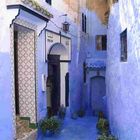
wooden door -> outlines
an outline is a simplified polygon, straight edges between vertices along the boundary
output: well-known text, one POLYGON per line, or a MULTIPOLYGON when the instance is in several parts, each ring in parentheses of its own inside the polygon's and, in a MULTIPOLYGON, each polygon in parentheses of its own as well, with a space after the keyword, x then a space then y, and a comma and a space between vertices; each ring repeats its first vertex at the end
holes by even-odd
POLYGON ((94 77, 96 78, 92 78, 91 81, 91 98, 89 99, 91 99, 90 103, 91 101, 91 106, 92 110, 95 115, 99 113, 97 112, 101 112, 100 111, 104 113, 104 114, 106 113, 105 98, 106 94, 105 79, 101 77, 94 77))
POLYGON ((56 115, 60 106, 60 56, 58 55, 49 55, 48 58, 49 63, 48 68, 48 77, 50 77, 52 83, 51 98, 51 108, 53 113, 51 114, 56 115))

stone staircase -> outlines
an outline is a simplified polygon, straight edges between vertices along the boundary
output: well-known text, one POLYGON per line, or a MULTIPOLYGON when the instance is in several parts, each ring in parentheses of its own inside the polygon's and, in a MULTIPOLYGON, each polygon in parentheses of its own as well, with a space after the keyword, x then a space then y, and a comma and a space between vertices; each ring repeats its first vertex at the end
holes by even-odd
MULTIPOLYGON (((17 140, 29 140, 27 139, 31 140, 35 140, 35 138, 29 138, 30 136, 34 134, 35 136, 37 131, 37 130, 29 128, 30 121, 28 120, 23 120, 19 118, 21 117, 17 116, 16 119, 16 134, 17 140)), ((34 136, 33 136, 31 137, 36 137, 34 136)))

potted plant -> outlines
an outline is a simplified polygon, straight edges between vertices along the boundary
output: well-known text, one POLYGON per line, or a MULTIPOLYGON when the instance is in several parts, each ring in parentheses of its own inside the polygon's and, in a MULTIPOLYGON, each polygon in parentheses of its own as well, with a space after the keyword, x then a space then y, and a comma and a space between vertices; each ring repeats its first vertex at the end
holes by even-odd
POLYGON ((100 118, 96 126, 100 133, 102 134, 103 133, 107 133, 105 134, 109 133, 109 123, 107 119, 101 118, 100 118))
POLYGON ((53 117, 49 118, 46 118, 40 121, 39 126, 39 127, 43 134, 47 136, 51 136, 58 132, 59 132, 60 128, 60 121, 57 119, 53 117))

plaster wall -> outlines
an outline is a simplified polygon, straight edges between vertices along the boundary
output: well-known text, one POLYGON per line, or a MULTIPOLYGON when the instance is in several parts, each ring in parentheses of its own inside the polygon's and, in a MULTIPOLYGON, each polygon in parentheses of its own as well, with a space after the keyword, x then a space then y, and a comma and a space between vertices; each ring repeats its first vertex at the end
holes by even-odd
MULTIPOLYGON (((107 26, 103 24, 100 18, 96 12, 97 11, 82 8, 82 13, 84 10, 87 16, 87 36, 85 40, 82 41, 85 43, 85 60, 87 64, 89 64, 87 63, 94 64, 97 60, 97 62, 100 61, 106 63, 106 51, 98 51, 96 48, 96 35, 106 35, 107 33, 107 26)), ((83 102, 84 107, 87 109, 87 114, 90 113, 91 113, 90 101, 91 87, 91 78, 96 77, 97 75, 97 70, 87 70, 86 79, 86 83, 84 83, 84 85, 83 102)), ((105 70, 101 70, 100 73, 104 78, 105 76, 105 70)))
POLYGON ((107 71, 106 75, 107 93, 107 97, 108 111, 111 128, 112 132, 117 136, 119 140, 139 140, 140 136, 139 130, 140 128, 140 113, 139 115, 140 105, 139 101, 140 99, 140 85, 139 87, 140 79, 140 37, 139 39, 140 33, 139 29, 140 27, 140 1, 136 0, 121 0, 112 7, 109 19, 108 31, 107 36, 108 34, 108 40, 107 63, 107 71), (127 37, 128 53, 128 57, 127 62, 120 62, 120 33, 126 29, 127 27, 127 37))
POLYGON ((86 42, 87 42, 86 46, 87 46, 86 50, 87 56, 87 58, 91 59, 92 58, 97 59, 101 59, 105 60, 106 58, 106 51, 98 51, 96 48, 96 35, 106 35, 107 33, 107 26, 102 23, 99 17, 95 11, 86 10, 87 20, 87 30, 88 36, 86 42))
POLYGON ((36 57, 37 65, 37 80, 38 78, 37 85, 38 92, 37 97, 38 101, 37 102, 38 106, 37 109, 38 113, 37 116, 38 114, 37 119, 38 121, 44 117, 46 116, 47 110, 47 92, 42 91, 42 75, 46 75, 45 76, 47 80, 47 74, 48 76, 47 69, 48 65, 45 62, 45 33, 46 35, 45 29, 38 38, 37 45, 38 46, 37 49, 36 57))
POLYGON ((9 26, 12 20, 11 16, 12 17, 17 16, 15 15, 19 12, 16 10, 12 11, 14 12, 9 13, 7 9, 6 11, 6 5, 5 1, 1 1, 0 6, 1 11, 0 14, 0 24, 1 22, 0 31, 1 31, 0 38, 0 84, 0 115, 0 139, 5 140, 12 140, 14 137, 13 117, 12 100, 12 87, 11 80, 12 82, 11 75, 11 66, 10 47, 10 30, 9 26))

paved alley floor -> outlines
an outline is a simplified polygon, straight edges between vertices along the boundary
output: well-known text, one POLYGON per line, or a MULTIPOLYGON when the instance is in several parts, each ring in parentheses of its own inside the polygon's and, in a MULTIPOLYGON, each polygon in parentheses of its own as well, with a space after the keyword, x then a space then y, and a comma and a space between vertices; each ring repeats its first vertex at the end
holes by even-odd
POLYGON ((97 134, 96 126, 97 120, 97 119, 98 118, 90 116, 92 117, 90 117, 78 118, 77 120, 69 119, 68 118, 65 120, 64 121, 63 129, 61 130, 60 134, 56 135, 52 137, 44 137, 40 136, 39 135, 38 140, 96 140, 97 134))

